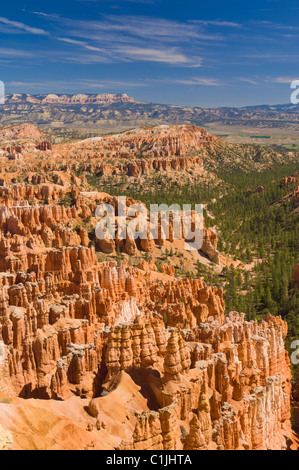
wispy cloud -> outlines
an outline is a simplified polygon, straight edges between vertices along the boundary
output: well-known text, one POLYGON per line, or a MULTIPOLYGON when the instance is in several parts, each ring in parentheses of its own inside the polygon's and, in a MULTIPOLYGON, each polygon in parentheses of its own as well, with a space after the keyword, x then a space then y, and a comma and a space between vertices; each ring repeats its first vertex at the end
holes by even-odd
POLYGON ((24 90, 31 93, 80 93, 85 92, 96 93, 100 90, 109 90, 117 92, 121 92, 125 89, 132 88, 152 87, 152 83, 145 80, 118 80, 112 79, 100 80, 83 78, 71 81, 61 80, 26 81, 14 81, 6 82, 7 89, 12 92, 16 91, 17 92, 24 90))
POLYGON ((298 76, 288 77, 280 77, 270 78, 266 80, 269 81, 270 81, 274 83, 283 84, 291 84, 294 80, 298 80, 299 78, 299 73, 298 76))
POLYGON ((193 23, 199 24, 207 26, 225 27, 236 28, 243 28, 243 25, 239 23, 227 21, 213 20, 194 20, 193 23))
POLYGON ((256 61, 259 60, 264 63, 264 61, 268 61, 271 63, 286 63, 293 64, 298 63, 299 58, 299 54, 287 54, 282 52, 280 53, 265 52, 265 53, 243 54, 242 57, 244 59, 248 58, 253 59, 256 61))
POLYGON ((29 51, 22 50, 9 48, 0 48, 0 57, 4 56, 5 57, 10 58, 23 57, 27 58, 36 56, 35 55, 35 54, 29 51))
POLYGON ((61 57, 60 61, 66 61, 76 63, 86 64, 124 62, 154 62, 186 67, 196 68, 201 66, 201 58, 193 59, 192 60, 176 49, 177 48, 165 49, 140 47, 126 46, 119 46, 111 47, 109 51, 82 44, 81 46, 90 51, 98 51, 98 54, 78 54, 61 57))
POLYGON ((0 23, 1 23, 13 28, 36 35, 49 35, 47 34, 49 33, 42 29, 29 26, 23 23, 15 21, 12 21, 4 17, 0 17, 0 23))
POLYGON ((236 80, 242 82, 254 85, 258 85, 259 84, 258 80, 252 78, 246 77, 237 77, 236 80))
POLYGON ((185 79, 181 79, 173 80, 173 83, 182 84, 180 85, 209 86, 222 86, 225 84, 219 80, 220 79, 212 78, 194 77, 196 78, 185 79))
MULTIPOLYGON (((32 52, 22 51, 23 43, 14 37, 10 49, 0 48, 0 59, 17 64, 25 62, 14 58, 36 58, 36 63, 51 62, 52 70, 57 72, 58 79, 61 72, 60 67, 66 66, 66 76, 69 70, 78 76, 80 70, 84 76, 86 69, 99 78, 94 80, 77 80, 37 83, 32 83, 32 88, 39 90, 60 92, 59 90, 79 92, 100 89, 120 91, 127 88, 158 87, 162 89, 181 87, 195 87, 191 90, 202 96, 201 87, 214 87, 217 94, 216 87, 234 87, 248 90, 253 93, 254 87, 283 88, 278 85, 290 83, 293 79, 289 78, 299 60, 295 45, 295 36, 299 34, 299 27, 294 20, 283 25, 283 19, 278 18, 277 22, 244 20, 244 16, 218 17, 215 10, 214 18, 199 8, 190 20, 168 15, 161 9, 161 15, 165 14, 169 18, 129 14, 111 14, 111 9, 105 4, 124 6, 124 0, 78 0, 72 17, 63 17, 59 6, 54 14, 50 10, 30 12, 26 9, 25 14, 35 15, 34 27, 10 19, 0 17, 0 35, 2 27, 5 33, 24 33, 48 37, 46 46, 42 41, 30 41, 32 52), (85 2, 103 3, 103 9, 82 4, 83 15, 79 16, 77 9, 80 1, 85 2), (275 70, 283 70, 284 76, 269 77, 275 70), (109 75, 111 79, 100 79, 109 75), (128 79, 121 79, 122 75, 128 79)), ((157 2, 163 0, 143 0, 147 2, 157 2)), ((128 7, 127 13, 136 9, 128 7)), ((138 12, 150 10, 138 8, 138 12)), ((258 18, 273 18, 265 15, 258 18)), ((141 0, 129 0, 134 3, 141 0)), ((26 88, 26 84, 18 86, 26 88)))
POLYGON ((47 80, 39 82, 37 81, 26 82, 22 81, 12 81, 7 83, 8 87, 18 89, 23 86, 26 89, 33 88, 37 90, 42 90, 46 92, 59 90, 64 91, 69 91, 82 92, 82 90, 88 90, 92 93, 96 90, 101 89, 116 90, 120 91, 127 88, 143 88, 155 86, 167 86, 176 84, 188 86, 192 85, 199 86, 225 86, 225 83, 215 78, 207 78, 193 77, 189 79, 177 79, 167 77, 163 78, 127 80, 104 79, 100 80, 98 79, 78 78, 72 81, 58 80, 51 81, 47 80))
POLYGON ((101 22, 90 22, 88 25, 97 30, 102 30, 115 31, 146 39, 156 40, 163 39, 168 41, 175 40, 181 42, 192 40, 202 40, 211 41, 224 39, 221 34, 212 34, 205 32, 192 21, 183 23, 177 21, 160 18, 155 18, 144 16, 116 15, 109 15, 101 22))
POLYGON ((145 61, 151 61, 168 63, 173 64, 185 64, 189 62, 189 59, 183 54, 179 52, 176 48, 170 49, 156 49, 137 47, 132 47, 120 46, 117 51, 122 54, 127 58, 145 61))
POLYGON ((90 45, 83 41, 71 39, 72 38, 57 38, 57 40, 64 42, 69 44, 78 45, 88 50, 98 52, 105 52, 105 49, 100 48, 93 46, 90 45))
POLYGON ((86 90, 90 89, 92 93, 96 89, 104 88, 102 89, 112 88, 120 89, 123 87, 138 86, 138 82, 115 81, 103 80, 77 79, 72 81, 60 80, 27 81, 11 81, 6 83, 7 87, 12 90, 20 90, 21 87, 27 90, 31 89, 32 90, 40 92, 82 92, 82 88, 86 90))
POLYGON ((152 82, 144 80, 120 80, 110 79, 98 80, 86 79, 82 79, 77 82, 85 87, 92 89, 103 88, 107 89, 108 88, 119 89, 135 87, 145 87, 152 86, 152 82))
POLYGON ((278 30, 291 30, 289 31, 295 30, 299 30, 299 27, 297 26, 289 25, 280 23, 276 23, 271 21, 252 21, 251 23, 257 26, 260 26, 278 30))
POLYGON ((182 22, 159 18, 141 16, 119 15, 103 15, 100 20, 82 20, 66 18, 35 11, 35 14, 46 16, 56 23, 56 29, 58 33, 53 35, 57 40, 74 47, 88 50, 90 54, 77 52, 73 54, 66 53, 66 60, 84 64, 102 62, 123 62, 144 61, 162 63, 184 67, 197 67, 202 66, 203 59, 200 52, 204 44, 209 44, 223 41, 223 34, 206 32, 202 25, 191 22, 182 22))
POLYGON ((216 33, 212 34, 204 31, 198 26, 188 22, 182 23, 175 21, 149 17, 116 15, 105 16, 104 22, 79 22, 76 26, 76 30, 72 30, 74 34, 91 39, 102 41, 109 41, 114 39, 121 42, 144 41, 155 42, 162 42, 165 44, 175 43, 187 47, 192 42, 193 47, 197 47, 199 44, 215 42, 224 40, 222 34, 216 33))

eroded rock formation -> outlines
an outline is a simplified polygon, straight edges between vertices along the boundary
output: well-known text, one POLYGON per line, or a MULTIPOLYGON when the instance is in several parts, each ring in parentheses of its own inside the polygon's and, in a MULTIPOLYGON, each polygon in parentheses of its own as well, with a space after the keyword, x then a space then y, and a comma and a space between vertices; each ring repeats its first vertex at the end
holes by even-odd
MULTIPOLYGON (((177 267, 168 260, 166 252, 180 250, 185 256, 184 243, 193 241, 184 235, 177 241, 174 236, 174 221, 171 217, 169 240, 165 241, 160 225, 157 236, 135 241, 128 226, 126 239, 119 237, 119 210, 117 197, 86 188, 77 168, 74 174, 67 174, 74 156, 71 151, 65 167, 56 168, 49 141, 35 142, 31 171, 26 172, 26 184, 9 184, 18 175, 12 162, 12 173, 3 170, 3 183, 0 188, 0 446, 10 449, 76 449, 170 450, 287 449, 295 447, 290 421, 291 379, 290 363, 284 344, 288 325, 280 318, 269 315, 261 322, 246 322, 244 313, 226 313, 222 289, 206 285, 202 279, 176 277, 177 267), (96 208, 107 201, 116 208, 116 236, 98 240, 95 235, 96 208), (165 248, 166 259, 158 267, 151 255, 165 248), (47 168, 55 172, 56 184, 50 183, 47 168), (35 173, 44 157, 44 174, 35 173)), ((200 129, 188 126, 163 127, 127 132, 118 137, 112 136, 81 143, 83 147, 91 145, 94 151, 123 160, 120 169, 133 177, 153 171, 192 171, 202 167, 201 156, 188 154, 193 149, 212 150, 216 140, 200 129)), ((202 252, 213 261, 219 262, 216 233, 204 226, 202 252)), ((114 171, 117 166, 101 161, 97 163, 86 158, 86 172, 114 171)), ((126 208, 130 208, 136 201, 127 197, 126 208)), ((195 213, 191 212, 192 224, 195 225, 195 213)), ((297 400, 295 387, 292 400, 297 400)))
MULTIPOLYGON (((291 376, 288 357, 283 344, 288 329, 282 319, 269 316, 262 323, 246 322, 243 315, 232 313, 225 318, 222 291, 196 279, 175 280, 173 271, 168 267, 165 280, 152 280, 143 275, 146 271, 158 274, 150 262, 141 263, 139 269, 114 262, 99 262, 86 231, 81 225, 74 230, 73 222, 90 217, 99 201, 95 195, 90 199, 75 189, 69 194, 75 203, 70 208, 56 203, 66 195, 65 190, 53 187, 17 185, 0 189, 0 254, 0 339, 3 351, 0 366, 1 392, 26 405, 28 398, 51 400, 55 407, 58 399, 67 405, 74 395, 84 404, 89 399, 89 416, 86 420, 99 446, 114 446, 124 449, 268 449, 287 448, 292 440, 290 421, 291 376), (109 396, 117 392, 124 379, 134 385, 140 407, 133 412, 128 396, 124 407, 130 417, 125 435, 111 426, 103 414, 109 396), (105 437, 108 432, 109 444, 105 437)), ((3 419, 3 427, 14 436, 14 429, 3 419)), ((99 195, 107 201, 111 196, 99 195)))

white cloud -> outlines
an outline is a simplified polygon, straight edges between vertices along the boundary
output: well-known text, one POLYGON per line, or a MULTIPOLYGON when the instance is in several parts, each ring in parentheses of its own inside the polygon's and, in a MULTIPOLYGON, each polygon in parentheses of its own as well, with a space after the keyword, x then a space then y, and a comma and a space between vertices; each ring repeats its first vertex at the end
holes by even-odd
POLYGON ((213 78, 208 78, 196 77, 194 78, 182 80, 178 79, 179 80, 174 80, 174 83, 185 85, 190 85, 209 86, 220 86, 224 84, 217 79, 213 78))
POLYGON ((258 85, 259 84, 257 80, 252 78, 242 77, 237 77, 236 80, 246 83, 254 85, 258 85))
POLYGON ((91 51, 100 52, 105 52, 105 50, 101 48, 95 47, 88 44, 84 41, 76 40, 69 38, 57 38, 57 40, 70 44, 81 46, 86 49, 91 51))
POLYGON ((295 26, 277 23, 270 21, 252 21, 251 23, 258 26, 267 27, 272 29, 281 30, 290 30, 290 31, 294 30, 298 30, 299 28, 298 26, 295 26))
POLYGON ((201 24, 207 26, 215 26, 224 27, 239 28, 243 28, 243 25, 239 23, 226 21, 217 21, 213 20, 208 21, 202 20, 195 20, 192 22, 199 24, 201 24))
POLYGON ((3 56, 8 58, 19 57, 34 57, 34 55, 32 52, 28 51, 21 50, 17 49, 5 48, 0 48, 0 57, 3 56))
POLYGON ((32 34, 39 35, 48 35, 48 34, 45 30, 29 26, 23 23, 9 20, 9 19, 2 17, 0 17, 0 23, 10 26, 17 29, 17 30, 21 30, 32 34))
POLYGON ((294 80, 298 80, 299 78, 299 73, 297 77, 291 77, 293 78, 287 77, 281 77, 271 78, 266 81, 271 81, 275 83, 284 84, 291 84, 294 80))
POLYGON ((119 15, 107 15, 98 20, 77 20, 36 12, 34 13, 50 16, 50 21, 54 20, 56 32, 52 37, 76 48, 86 49, 91 54, 83 54, 79 50, 66 53, 66 60, 76 63, 87 64, 106 62, 123 62, 146 61, 177 65, 183 67, 201 67, 203 60, 201 53, 203 43, 210 45, 225 38, 220 34, 210 34, 204 31, 202 25, 195 24, 191 21, 187 22, 182 22, 159 18, 141 16, 119 15))
POLYGON ((151 61, 168 63, 173 64, 185 64, 189 62, 189 59, 183 54, 177 51, 177 49, 150 49, 139 47, 122 47, 122 46, 118 48, 118 52, 122 54, 126 57, 130 59, 135 59, 145 61, 151 61))

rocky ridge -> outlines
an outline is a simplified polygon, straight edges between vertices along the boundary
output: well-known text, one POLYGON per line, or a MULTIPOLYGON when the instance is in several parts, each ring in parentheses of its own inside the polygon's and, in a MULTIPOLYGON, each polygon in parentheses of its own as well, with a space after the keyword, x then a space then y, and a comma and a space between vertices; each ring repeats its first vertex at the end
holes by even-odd
POLYGON ((138 103, 132 98, 131 98, 126 94, 121 94, 103 93, 101 94, 97 94, 89 95, 85 94, 67 95, 58 95, 54 94, 42 95, 18 94, 10 95, 6 95, 5 99, 6 103, 10 104, 15 103, 22 103, 41 104, 39 105, 48 104, 64 104, 68 105, 73 104, 78 104, 82 105, 87 104, 92 104, 109 105, 113 103, 138 103))

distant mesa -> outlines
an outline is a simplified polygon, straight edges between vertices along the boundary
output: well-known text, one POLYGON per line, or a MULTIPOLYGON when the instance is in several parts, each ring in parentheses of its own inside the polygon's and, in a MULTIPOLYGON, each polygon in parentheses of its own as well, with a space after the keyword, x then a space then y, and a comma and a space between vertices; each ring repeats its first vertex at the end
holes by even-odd
POLYGON ((20 94, 6 95, 6 103, 10 104, 15 103, 22 103, 26 102, 34 104, 104 104, 109 105, 115 103, 138 103, 134 99, 130 97, 126 94, 120 94, 105 93, 101 94, 77 94, 73 95, 65 94, 52 94, 42 95, 20 94))

